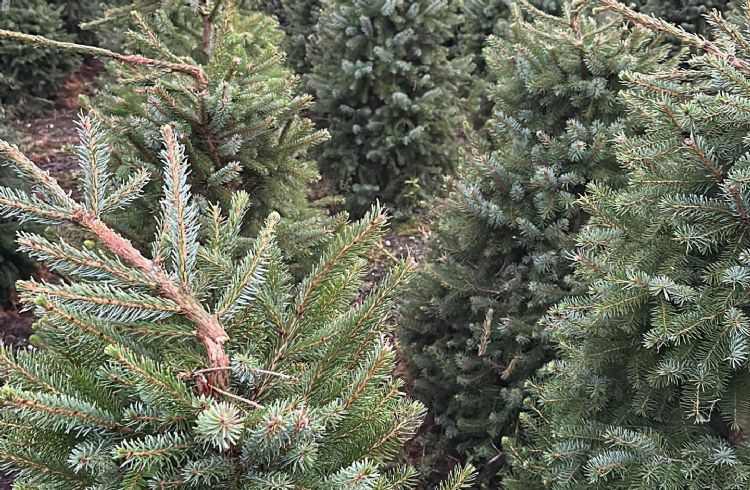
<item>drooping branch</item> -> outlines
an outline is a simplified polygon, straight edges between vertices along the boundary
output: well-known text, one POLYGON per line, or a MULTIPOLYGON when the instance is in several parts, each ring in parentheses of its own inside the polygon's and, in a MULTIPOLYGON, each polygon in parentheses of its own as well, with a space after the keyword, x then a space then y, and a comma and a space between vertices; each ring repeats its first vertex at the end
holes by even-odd
POLYGON ((79 24, 79 27, 84 30, 88 30, 98 26, 129 15, 133 12, 144 12, 157 9, 160 5, 160 0, 140 0, 125 6, 107 9, 102 17, 88 22, 79 24))
POLYGON ((0 38, 30 44, 44 48, 49 48, 75 52, 92 56, 112 59, 124 63, 138 66, 153 67, 187 74, 195 78, 201 92, 208 88, 208 82, 202 67, 183 63, 178 63, 155 59, 139 55, 128 55, 102 48, 80 44, 54 40, 41 36, 0 29, 0 38))
POLYGON ((616 12, 626 19, 654 31, 662 33, 683 43, 715 56, 724 60, 736 69, 746 72, 750 72, 750 63, 734 55, 723 50, 714 43, 702 36, 690 33, 681 28, 661 19, 639 13, 633 10, 616 0, 600 0, 603 5, 609 9, 616 12))

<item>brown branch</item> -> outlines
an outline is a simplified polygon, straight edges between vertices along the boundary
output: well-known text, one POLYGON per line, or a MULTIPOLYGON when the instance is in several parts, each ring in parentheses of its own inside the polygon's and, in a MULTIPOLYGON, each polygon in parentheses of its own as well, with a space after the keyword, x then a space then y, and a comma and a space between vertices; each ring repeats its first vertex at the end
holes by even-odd
POLYGON ((482 327, 482 338, 479 346, 478 353, 478 357, 482 357, 485 355, 487 347, 489 343, 489 338, 491 334, 491 329, 493 318, 494 312, 494 308, 489 308, 486 313, 484 321, 482 327))
POLYGON ((208 88, 208 82, 202 67, 183 63, 177 63, 149 58, 139 55, 128 55, 97 47, 53 40, 45 37, 0 29, 0 39, 6 39, 31 44, 37 46, 65 51, 71 51, 98 57, 110 58, 123 63, 139 66, 159 68, 187 74, 196 79, 201 93, 208 88))
POLYGON ((201 15, 203 19, 202 51, 206 57, 205 62, 208 63, 210 59, 213 40, 213 25, 211 15, 211 13, 208 8, 211 0, 203 0, 204 5, 201 9, 201 15))
POLYGON ((646 15, 638 13, 615 0, 600 0, 603 5, 621 15, 626 19, 654 31, 660 32, 666 35, 726 61, 732 66, 738 69, 746 72, 750 72, 750 63, 734 55, 724 51, 715 44, 704 37, 689 33, 683 29, 663 20, 646 15))
POLYGON ((159 8, 160 4, 159 0, 142 0, 120 7, 107 9, 102 17, 91 21, 79 24, 79 27, 83 30, 89 30, 102 24, 107 23, 122 17, 130 15, 135 12, 144 11, 150 11, 159 8))
POLYGON ((747 223, 748 219, 747 212, 741 195, 736 185, 731 185, 728 190, 732 196, 736 206, 741 219, 747 223))
MULTIPOLYGON (((229 359, 222 346, 229 338, 219 320, 215 315, 210 314, 194 296, 177 284, 157 265, 145 257, 126 239, 113 230, 106 224, 89 212, 80 210, 72 217, 72 221, 79 224, 94 234, 110 251, 155 280, 159 291, 167 298, 175 302, 179 307, 179 311, 197 326, 196 335, 205 348, 209 362, 210 367, 226 367, 230 365, 229 359)), ((210 394, 215 387, 222 388, 227 386, 229 381, 228 373, 224 370, 218 370, 209 374, 207 380, 207 385, 199 385, 202 394, 210 394)))
POLYGON ((242 402, 247 404, 255 408, 260 409, 264 408, 263 405, 249 399, 239 396, 216 387, 217 386, 210 386, 211 390, 215 392, 220 394, 242 402))
POLYGON ((700 149, 692 138, 687 138, 685 142, 693 151, 696 154, 706 170, 710 172, 713 176, 719 185, 724 182, 725 177, 711 162, 706 154, 700 149))

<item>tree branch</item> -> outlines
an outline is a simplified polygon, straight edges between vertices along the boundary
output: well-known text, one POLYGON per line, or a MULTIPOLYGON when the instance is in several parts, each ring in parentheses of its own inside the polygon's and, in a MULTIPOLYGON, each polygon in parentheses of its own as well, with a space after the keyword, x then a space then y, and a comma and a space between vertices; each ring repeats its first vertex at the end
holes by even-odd
MULTIPOLYGON (((178 304, 182 313, 197 326, 196 335, 205 348, 209 362, 210 368, 224 368, 230 365, 229 359, 222 346, 229 338, 219 320, 215 315, 210 314, 190 292, 185 290, 172 280, 163 269, 142 255, 128 240, 124 238, 102 221, 89 212, 81 210, 73 216, 72 221, 84 227, 94 234, 110 251, 141 271, 154 279, 160 292, 167 298, 178 304)), ((222 369, 213 371, 207 375, 208 386, 199 385, 202 394, 210 394, 216 388, 222 389, 228 385, 229 376, 226 370, 222 369)))
POLYGON ((6 39, 42 47, 76 52, 97 57, 109 58, 124 63, 139 66, 154 67, 187 74, 195 78, 201 91, 205 91, 208 87, 208 82, 202 67, 181 63, 171 62, 149 58, 139 55, 128 55, 97 47, 53 40, 45 37, 0 29, 0 39, 6 39))
POLYGON ((600 0, 603 5, 612 10, 618 13, 626 19, 654 31, 661 32, 688 45, 725 60, 735 68, 746 72, 750 72, 750 63, 733 55, 723 50, 715 44, 704 37, 689 33, 683 29, 663 20, 636 12, 616 0, 600 0))

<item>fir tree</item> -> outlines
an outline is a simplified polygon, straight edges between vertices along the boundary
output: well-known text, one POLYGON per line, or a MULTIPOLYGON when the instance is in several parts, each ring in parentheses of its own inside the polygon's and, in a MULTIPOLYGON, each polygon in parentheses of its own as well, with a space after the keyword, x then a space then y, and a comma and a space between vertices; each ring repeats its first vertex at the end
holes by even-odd
POLYGON ((115 42, 122 40, 120 35, 113 29, 100 32, 96 32, 89 29, 83 29, 82 26, 101 17, 108 9, 113 9, 124 4, 131 3, 124 0, 107 0, 107 2, 87 0, 45 0, 50 4, 59 7, 65 31, 74 35, 77 42, 88 44, 99 44, 102 40, 109 46, 116 46, 115 42))
POLYGON ((457 24, 455 45, 453 47, 452 57, 462 57, 473 64, 472 76, 461 88, 461 95, 467 100, 466 106, 471 108, 467 117, 474 128, 481 128, 490 116, 491 106, 488 100, 488 90, 492 83, 493 74, 487 67, 482 53, 489 35, 503 36, 507 28, 509 11, 508 3, 504 0, 465 0, 458 3, 460 20, 457 24))
MULTIPOLYGON (((16 223, 5 220, 0 220, 0 310, 6 309, 12 306, 11 301, 15 293, 15 282, 21 278, 29 277, 33 269, 33 262, 16 250, 14 239, 17 229, 16 223)), ((0 140, 11 140, 19 137, 11 123, 13 113, 0 105, 0 140)), ((23 184, 6 168, 0 167, 0 186, 20 188, 23 184)))
POLYGON ((470 150, 457 177, 455 188, 437 211, 429 261, 406 304, 399 337, 411 365, 416 393, 432 411, 440 434, 427 441, 427 451, 433 458, 447 456, 468 458, 483 467, 482 479, 489 488, 496 488, 493 477, 504 461, 500 437, 514 431, 524 395, 523 384, 554 354, 538 322, 550 305, 572 293, 576 286, 566 254, 572 248, 574 236, 588 217, 576 201, 588 182, 599 181, 617 185, 625 179, 613 153, 613 140, 632 129, 623 117, 623 106, 616 98, 621 86, 617 76, 624 70, 649 71, 664 61, 671 47, 644 29, 628 29, 617 15, 593 14, 590 5, 567 3, 561 16, 551 16, 525 2, 515 5, 506 39, 491 38, 485 54, 488 66, 498 79, 491 92, 495 110, 487 126, 490 144, 476 143, 470 150))
MULTIPOLYGON (((459 2, 460 18, 457 28, 455 50, 453 56, 464 57, 472 62, 474 66, 471 79, 463 88, 462 94, 468 101, 466 105, 471 108, 468 115, 470 123, 476 128, 481 128, 491 116, 492 106, 488 99, 489 91, 495 80, 495 73, 486 66, 483 51, 486 46, 489 36, 505 38, 508 27, 511 1, 505 0, 464 0, 459 2)), ((559 7, 562 2, 558 0, 531 0, 533 5, 548 13, 559 13, 559 7)))
POLYGON ((322 6, 320 0, 282 0, 286 24, 285 28, 287 36, 284 45, 284 50, 287 54, 288 64, 297 73, 305 74, 310 72, 311 66, 309 59, 309 53, 311 41, 311 36, 315 33, 319 19, 322 6))
MULTIPOLYGON (((459 2, 460 14, 460 19, 458 23, 456 47, 462 55, 471 56, 476 68, 475 72, 481 77, 492 76, 492 72, 486 73, 485 62, 482 52, 489 36, 503 37, 507 29, 511 3, 507 0, 463 0, 459 2)), ((559 6, 562 2, 558 0, 533 0, 531 4, 549 13, 553 13, 559 10, 559 6)))
POLYGON ((702 52, 679 72, 651 75, 629 74, 626 78, 632 88, 624 96, 633 116, 647 126, 644 136, 622 138, 617 149, 618 160, 630 170, 627 186, 618 190, 605 185, 591 185, 581 203, 593 218, 578 237, 574 257, 577 277, 588 286, 585 294, 564 301, 552 308, 545 322, 562 357, 547 368, 548 377, 531 385, 535 395, 524 418, 525 436, 513 450, 515 480, 506 482, 509 488, 612 489, 651 488, 690 489, 746 489, 750 478, 750 452, 746 439, 750 418, 748 358, 748 246, 747 227, 750 202, 750 147, 746 136, 750 125, 750 36, 750 3, 743 6, 743 25, 729 24, 716 10, 707 18, 718 37, 713 41, 691 35, 664 22, 641 16, 610 0, 603 1, 608 9, 620 11, 638 24, 667 33, 702 52))
POLYGON ((489 35, 499 35, 504 32, 507 27, 507 23, 509 11, 508 4, 505 0, 465 0, 460 3, 460 12, 461 20, 458 24, 457 47, 462 54, 472 56, 475 64, 481 73, 484 65, 484 59, 482 52, 489 35))
MULTIPOLYGON (((30 233, 19 234, 20 248, 68 279, 58 285, 30 280, 19 284, 25 304, 39 315, 34 351, 0 350, 0 368, 8 380, 1 390, 0 459, 3 468, 16 474, 16 489, 177 488, 368 490, 409 488, 415 476, 411 467, 386 465, 420 423, 423 406, 401 395, 402 381, 391 376, 395 355, 388 341, 390 310, 410 273, 411 265, 402 262, 356 306, 366 269, 365 257, 381 236, 387 218, 377 209, 330 237, 310 274, 295 287, 274 238, 280 215, 271 213, 248 252, 240 252, 239 236, 251 196, 242 191, 235 192, 225 215, 217 205, 202 214, 189 187, 187 149, 172 125, 162 127, 163 192, 157 219, 160 231, 153 244, 153 259, 148 259, 106 222, 106 215, 137 200, 146 185, 140 177, 118 182, 109 164, 113 154, 96 120, 83 116, 78 127, 81 138, 77 151, 82 170, 80 203, 11 145, 0 141, 0 157, 33 187, 33 193, 0 187, 0 203, 4 216, 37 223, 80 228, 91 237, 81 247, 30 233)), ((444 488, 461 489, 470 479, 469 469, 457 471, 444 488)))
MULTIPOLYGON (((300 114, 310 106, 311 97, 295 95, 297 80, 283 65, 283 55, 274 47, 283 36, 273 20, 259 13, 237 12, 230 0, 209 0, 188 4, 153 0, 131 6, 134 29, 128 33, 129 41, 127 54, 93 47, 54 42, 17 33, 0 32, 1 37, 113 59, 112 69, 119 79, 108 94, 93 100, 93 109, 115 136, 113 157, 122 175, 133 170, 132 165, 142 165, 147 172, 135 178, 156 177, 161 172, 159 135, 161 124, 173 124, 191 159, 193 169, 189 182, 201 205, 215 201, 225 208, 229 207, 234 190, 246 190, 253 198, 244 218, 243 235, 252 236, 258 233, 267 214, 274 210, 282 216, 278 229, 279 242, 285 256, 297 262, 306 262, 316 245, 346 219, 345 214, 330 218, 324 208, 332 199, 308 203, 309 185, 320 178, 315 165, 306 157, 307 149, 327 139, 326 131, 315 130, 312 122, 300 114)), ((158 185, 151 183, 145 190, 151 197, 109 217, 141 248, 156 229, 141 216, 154 212, 157 205, 158 185)), ((108 10, 106 20, 118 19, 128 8, 108 10)))
POLYGON ((346 192, 350 209, 361 213, 376 197, 401 206, 413 204, 414 189, 433 190, 439 187, 443 174, 452 170, 455 162, 456 134, 459 100, 456 94, 466 67, 448 57, 447 43, 451 41, 455 18, 446 2, 429 0, 331 0, 324 5, 310 55, 312 69, 308 83, 316 98, 313 112, 326 123, 332 138, 319 154, 320 169, 346 192))

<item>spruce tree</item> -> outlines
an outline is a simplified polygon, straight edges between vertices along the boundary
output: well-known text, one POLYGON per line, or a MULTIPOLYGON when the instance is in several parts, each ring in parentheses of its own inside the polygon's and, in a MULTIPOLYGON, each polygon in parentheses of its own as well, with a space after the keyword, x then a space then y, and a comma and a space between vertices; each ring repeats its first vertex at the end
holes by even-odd
POLYGON ((588 288, 582 295, 563 301, 550 310, 545 322, 562 357, 545 369, 547 377, 531 384, 534 396, 524 417, 525 434, 513 449, 515 480, 505 482, 509 488, 607 489, 656 488, 683 489, 746 489, 750 478, 750 451, 745 438, 750 424, 750 375, 748 371, 748 274, 750 262, 747 228, 750 205, 750 147, 747 136, 750 125, 750 36, 750 3, 743 6, 743 25, 732 25, 714 10, 707 19, 718 36, 714 41, 691 35, 664 22, 641 16, 610 0, 603 2, 609 10, 619 10, 638 24, 667 33, 702 52, 676 73, 627 74, 630 90, 623 96, 633 115, 647 127, 644 135, 621 138, 617 148, 618 160, 629 169, 627 186, 617 189, 602 184, 590 186, 581 203, 593 218, 577 238, 576 275, 588 288))
POLYGON ((283 66, 284 56, 275 46, 282 40, 282 33, 273 20, 257 12, 236 11, 229 0, 215 0, 194 10, 183 5, 162 9, 142 20, 137 19, 139 33, 131 35, 135 52, 166 61, 188 58, 190 65, 201 69, 206 82, 177 73, 168 78, 148 67, 132 75, 129 66, 121 65, 118 70, 127 86, 113 89, 116 96, 96 104, 100 113, 107 114, 109 127, 126 135, 121 151, 135 150, 138 158, 152 164, 157 161, 158 149, 150 139, 164 122, 176 122, 191 146, 188 150, 194 163, 193 188, 208 200, 227 206, 233 189, 245 189, 254 198, 246 217, 246 233, 255 234, 270 211, 278 211, 285 219, 280 225, 280 238, 285 254, 301 261, 311 251, 311 247, 341 222, 327 217, 323 207, 326 203, 310 204, 307 199, 310 184, 319 179, 315 164, 308 159, 306 152, 326 139, 326 133, 315 129, 312 122, 301 115, 312 102, 308 95, 296 95, 298 80, 283 66))
POLYGON ((311 36, 315 33, 319 19, 322 5, 320 0, 282 0, 286 24, 285 29, 287 36, 285 40, 284 49, 287 54, 288 64, 296 73, 305 74, 310 72, 311 66, 309 59, 310 46, 312 42, 311 36))
MULTIPOLYGON (((463 0, 459 2, 460 14, 460 23, 458 21, 456 48, 463 55, 470 56, 476 67, 475 73, 482 77, 491 77, 492 73, 486 71, 484 58, 482 52, 489 36, 503 37, 508 27, 508 18, 510 14, 509 2, 505 0, 463 0)), ((531 4, 549 13, 554 13, 558 11, 562 2, 558 0, 533 0, 531 4)))
MULTIPOLYGON (((14 238, 18 228, 16 223, 0 219, 0 312, 12 306, 11 300, 15 294, 15 282, 20 279, 29 276, 33 269, 33 262, 18 252, 15 245, 14 238)), ((0 105, 0 140, 11 140, 19 137, 11 123, 12 113, 0 105)), ((6 168, 0 167, 0 186, 20 188, 23 184, 6 168)))
POLYGON ((576 290, 567 254, 588 215, 576 201, 588 182, 597 181, 616 186, 625 179, 613 152, 613 141, 633 128, 623 116, 624 106, 616 99, 621 86, 617 76, 624 70, 649 71, 666 61, 670 46, 646 30, 625 28, 620 17, 604 13, 595 15, 585 3, 566 3, 561 16, 548 15, 525 2, 514 5, 507 38, 491 38, 485 53, 488 67, 498 79, 491 91, 494 112, 487 126, 490 143, 477 142, 470 148, 456 179, 455 188, 437 210, 427 267, 415 283, 404 309, 399 337, 410 366, 416 394, 431 408, 439 432, 426 439, 427 465, 444 456, 468 458, 482 467, 482 479, 487 488, 496 488, 495 472, 504 464, 501 436, 514 432, 524 396, 523 383, 554 355, 546 336, 538 324, 549 306, 576 290))
POLYGON ((65 30, 70 34, 75 35, 76 42, 88 44, 98 44, 102 41, 109 46, 116 46, 115 41, 122 40, 118 32, 113 29, 104 30, 100 32, 81 28, 89 22, 97 20, 109 10, 130 3, 124 0, 93 1, 89 0, 45 0, 50 4, 59 7, 65 30))
MULTIPOLYGON (((217 205, 202 213, 189 187, 187 147, 172 124, 161 128, 163 187, 152 259, 147 258, 105 221, 106 215, 139 199, 146 184, 117 181, 110 166, 112 151, 97 120, 84 116, 79 123, 82 200, 77 201, 12 145, 0 141, 0 158, 33 187, 33 193, 0 187, 0 207, 6 217, 47 225, 78 227, 90 237, 80 246, 30 233, 19 234, 19 247, 67 279, 58 285, 34 280, 19 283, 24 303, 38 314, 34 351, 0 348, 0 369, 8 381, 0 391, 0 464, 16 476, 16 489, 173 488, 368 490, 409 488, 415 476, 411 467, 387 465, 420 423, 424 407, 401 394, 402 381, 392 376, 394 352, 388 340, 391 310, 410 273, 410 264, 401 263, 359 302, 367 256, 383 233, 386 217, 377 209, 331 236, 311 273, 295 286, 274 239, 279 214, 270 214, 248 252, 241 251, 240 232, 251 197, 242 190, 234 193, 225 214, 217 205)), ((468 469, 457 470, 444 488, 461 489, 470 479, 468 469)))
POLYGON ((130 9, 133 27, 124 53, 87 46, 66 44, 7 32, 0 35, 11 39, 112 59, 111 70, 119 79, 108 91, 89 104, 115 137, 113 158, 120 174, 125 174, 142 164, 146 174, 134 174, 137 181, 149 174, 152 178, 145 191, 150 197, 109 217, 142 249, 155 231, 154 224, 141 218, 158 208, 158 177, 161 171, 159 134, 162 124, 173 124, 191 159, 193 169, 189 182, 201 205, 215 202, 228 209, 234 190, 246 190, 253 198, 243 220, 243 235, 250 236, 257 234, 269 212, 276 211, 283 217, 278 228, 279 242, 285 256, 296 262, 307 262, 317 244, 345 220, 345 215, 329 217, 325 207, 335 198, 312 203, 307 198, 311 184, 320 178, 315 165, 306 155, 307 150, 327 139, 326 131, 316 130, 311 121, 301 115, 312 103, 309 95, 296 95, 298 79, 283 66, 283 54, 275 48, 283 36, 277 24, 261 13, 235 10, 232 0, 210 0, 195 2, 160 2, 153 0, 109 11, 107 19, 114 20, 130 9))
POLYGON ((423 190, 432 191, 439 187, 444 174, 451 171, 455 163, 456 132, 459 104, 457 92, 467 68, 456 60, 450 60, 448 47, 456 17, 445 1, 419 0, 331 0, 324 5, 310 52, 312 68, 308 84, 316 98, 313 110, 316 117, 327 125, 332 140, 321 149, 319 160, 322 172, 346 193, 349 208, 360 213, 376 198, 401 206, 410 206, 423 190))

